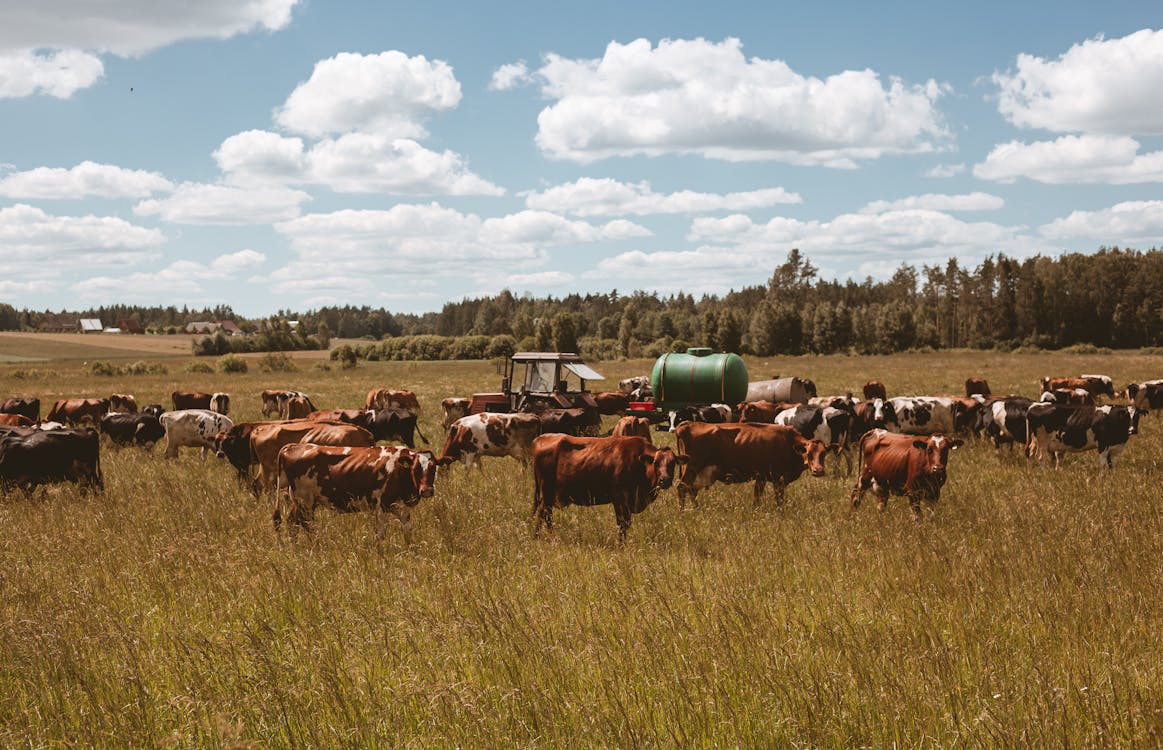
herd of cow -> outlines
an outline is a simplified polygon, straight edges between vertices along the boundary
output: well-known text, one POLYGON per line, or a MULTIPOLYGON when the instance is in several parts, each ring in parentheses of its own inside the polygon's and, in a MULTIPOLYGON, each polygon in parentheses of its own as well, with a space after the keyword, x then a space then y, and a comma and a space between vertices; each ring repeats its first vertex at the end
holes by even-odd
POLYGON ((1024 445, 1028 463, 1052 453, 1057 467, 1065 451, 1097 450, 1100 464, 1108 469, 1138 429, 1140 415, 1163 406, 1163 379, 1128 385, 1120 394, 1129 404, 1100 404, 1100 398, 1117 398, 1109 376, 1085 375, 1078 378, 1044 378, 1040 400, 993 393, 980 377, 966 380, 966 396, 889 397, 882 382, 866 382, 862 401, 851 394, 819 398, 812 387, 804 404, 762 400, 675 409, 655 428, 674 431, 675 448, 655 446, 650 436, 658 419, 623 415, 609 432, 599 437, 602 414, 623 414, 640 379, 623 380, 620 393, 594 394, 598 409, 550 409, 538 414, 468 413, 468 399, 450 398, 441 402, 446 440, 440 455, 415 447, 420 407, 413 391, 377 388, 369 392, 363 408, 318 410, 304 392, 272 389, 261 393, 263 421, 234 423, 229 417, 230 395, 223 393, 173 392, 171 411, 155 403, 139 409, 133 395, 58 400, 42 421, 38 398, 10 398, 0 405, 0 486, 30 489, 45 483, 71 481, 86 489, 101 490, 100 441, 149 447, 165 438, 165 457, 177 457, 181 447, 197 447, 229 462, 256 496, 273 493, 272 516, 276 532, 284 519, 306 529, 320 503, 343 511, 376 508, 379 537, 384 534, 387 513, 397 516, 409 537, 411 508, 434 492, 438 468, 460 461, 469 469, 486 456, 510 456, 533 468, 535 526, 552 530, 553 509, 569 505, 613 504, 620 537, 624 539, 633 515, 643 511, 660 492, 676 484, 680 507, 714 483, 754 482, 753 495, 758 504, 770 482, 780 503, 786 486, 806 472, 823 477, 828 453, 845 459, 847 475, 852 473, 851 445, 858 451, 858 475, 849 497, 854 508, 871 489, 883 510, 890 494, 905 495, 918 513, 922 500, 936 501, 946 480, 949 455, 970 434, 988 437, 999 451, 1005 443, 1024 445))

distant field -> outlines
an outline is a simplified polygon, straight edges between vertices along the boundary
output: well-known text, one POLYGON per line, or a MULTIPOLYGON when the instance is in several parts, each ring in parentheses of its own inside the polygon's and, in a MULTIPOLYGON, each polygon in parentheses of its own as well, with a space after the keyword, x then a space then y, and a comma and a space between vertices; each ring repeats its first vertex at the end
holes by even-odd
MULTIPOLYGON (((167 358, 174 357, 190 357, 192 337, 187 335, 150 335, 61 333, 57 334, 13 332, 0 332, 0 363, 8 362, 167 358)), ((295 353, 297 357, 305 359, 326 359, 328 351, 295 353)), ((334 340, 333 347, 342 344, 346 340, 334 340)))
MULTIPOLYGON (((0 747, 1158 747, 1163 740, 1163 417, 1152 414, 1107 477, 1097 473, 1095 453, 1068 455, 1059 472, 973 439, 951 457, 948 482, 939 504, 918 523, 899 497, 879 514, 871 497, 855 512, 848 503, 851 477, 803 478, 788 489, 785 506, 752 508, 750 485, 718 485, 700 494, 700 507, 680 511, 672 489, 637 516, 621 549, 611 507, 559 509, 556 541, 531 537, 531 475, 509 459, 492 459, 479 474, 455 465, 414 512, 415 540, 407 546, 395 522, 377 545, 370 515, 318 512, 314 536, 276 542, 267 501, 253 499, 220 461, 188 452, 174 462, 134 449, 102 451, 105 493, 86 497, 69 486, 0 497, 0 747)), ((168 375, 95 377, 79 362, 0 366, 0 394, 54 398, 126 392, 165 404, 175 388, 233 393, 233 418, 257 419, 263 387, 306 390, 320 408, 360 406, 372 386, 411 387, 423 406, 421 429, 440 449, 439 399, 498 387, 491 362, 382 362, 326 371, 297 353, 298 373, 187 374, 188 359, 165 358, 168 375)), ((1125 382, 1163 377, 1163 357, 1126 353, 1105 355, 952 353, 747 359, 754 380, 777 374, 812 377, 823 394, 852 390, 875 377, 894 395, 960 392, 966 377, 984 375, 994 390, 1032 395, 1041 375, 1100 372, 1125 382)), ((592 363, 609 381, 650 371, 651 361, 592 363)))

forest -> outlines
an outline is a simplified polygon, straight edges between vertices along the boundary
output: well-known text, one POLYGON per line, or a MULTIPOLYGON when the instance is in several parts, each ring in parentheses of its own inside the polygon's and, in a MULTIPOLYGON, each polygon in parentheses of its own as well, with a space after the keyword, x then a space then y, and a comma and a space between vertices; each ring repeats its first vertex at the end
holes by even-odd
MULTIPOLYGON (((807 256, 794 248, 765 282, 718 296, 661 295, 642 291, 536 297, 503 291, 496 295, 446 303, 440 311, 414 315, 363 306, 329 306, 306 311, 282 310, 266 319, 244 320, 226 305, 198 310, 172 307, 107 306, 72 313, 22 310, 0 303, 0 329, 35 330, 42 319, 65 316, 99 317, 107 323, 133 316, 150 332, 171 332, 194 320, 234 319, 244 331, 260 334, 284 328, 285 321, 298 320, 298 340, 324 343, 335 337, 369 341, 356 349, 359 356, 374 359, 456 359, 500 356, 514 348, 577 351, 595 358, 650 356, 695 345, 758 355, 849 352, 875 355, 921 348, 965 348, 1010 350, 1020 347, 1053 349, 1082 344, 1116 349, 1163 346, 1163 251, 1102 248, 1095 253, 1016 259, 999 253, 968 269, 952 257, 943 265, 915 267, 902 263, 889 280, 823 280, 807 256)), ((267 335, 266 340, 277 347, 293 338, 267 335)))

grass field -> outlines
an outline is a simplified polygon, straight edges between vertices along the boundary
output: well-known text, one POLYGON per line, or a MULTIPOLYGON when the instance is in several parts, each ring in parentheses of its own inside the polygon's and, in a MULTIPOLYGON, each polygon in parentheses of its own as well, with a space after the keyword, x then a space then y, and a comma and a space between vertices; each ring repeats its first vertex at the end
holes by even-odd
MULTIPOLYGON (((153 359, 191 356, 191 342, 195 337, 184 335, 139 335, 95 333, 91 334, 69 333, 50 334, 0 331, 0 363, 58 360, 153 359)), ((326 359, 328 351, 300 352, 300 358, 318 360, 326 359)), ((334 345, 358 342, 335 339, 334 345)), ((255 359, 262 355, 244 355, 255 359)))
MULTIPOLYGON (((378 546, 371 517, 319 512, 314 537, 275 542, 268 506, 245 493, 221 462, 190 453, 173 462, 133 449, 103 452, 106 492, 88 497, 65 485, 0 501, 0 739, 1 747, 408 747, 1159 746, 1163 741, 1162 423, 1152 414, 1109 476, 1098 475, 1094 453, 1068 456, 1059 473, 974 441, 951 456, 948 484, 937 507, 918 523, 899 497, 881 514, 870 499, 856 512, 847 504, 850 477, 804 478, 789 488, 785 506, 752 509, 750 486, 716 486, 700 495, 700 508, 679 512, 673 489, 635 518, 625 547, 618 547, 612 508, 568 508, 556 512, 557 541, 531 538, 531 478, 509 459, 488 461, 481 476, 454 468, 412 515, 416 533, 409 547, 395 524, 378 546)), ((309 392, 320 408, 358 406, 373 385, 414 389, 424 407, 421 429, 438 445, 440 398, 496 388, 499 377, 491 363, 370 363, 350 371, 322 371, 304 357, 296 374, 186 374, 177 358, 165 360, 171 374, 99 379, 76 361, 0 367, 0 394, 58 398, 135 392, 139 403, 162 402, 176 387, 232 392, 235 419, 258 419, 260 389, 285 386, 309 392)), ((953 353, 869 357, 809 357, 747 361, 753 378, 795 373, 815 379, 823 395, 882 379, 892 395, 959 392, 967 375, 985 375, 995 391, 1033 393, 1041 375, 1103 372, 1117 384, 1163 376, 1163 356, 953 353)), ((648 371, 649 361, 595 364, 611 380, 648 371)))

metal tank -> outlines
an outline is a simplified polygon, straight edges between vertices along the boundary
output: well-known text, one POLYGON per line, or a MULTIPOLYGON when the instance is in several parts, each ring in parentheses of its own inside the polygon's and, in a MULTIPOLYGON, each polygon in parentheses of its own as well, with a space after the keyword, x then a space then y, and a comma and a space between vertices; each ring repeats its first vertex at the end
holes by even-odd
POLYGON ((677 353, 665 354, 657 359, 651 374, 651 386, 656 409, 668 410, 693 404, 702 405, 716 403, 737 404, 746 398, 748 386, 748 375, 746 366, 741 357, 732 353, 712 353, 711 348, 689 348, 685 354, 677 353))

